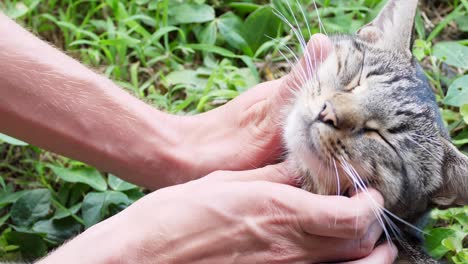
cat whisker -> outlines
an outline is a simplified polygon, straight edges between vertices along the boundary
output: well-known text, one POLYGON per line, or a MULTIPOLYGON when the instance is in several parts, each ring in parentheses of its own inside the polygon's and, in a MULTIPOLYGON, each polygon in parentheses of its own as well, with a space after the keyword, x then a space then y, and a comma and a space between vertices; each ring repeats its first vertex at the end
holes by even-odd
MULTIPOLYGON (((299 67, 299 73, 300 74, 296 75, 301 83, 306 83, 306 74, 302 68, 303 67, 299 67)), ((295 67, 297 64, 292 63, 286 55, 280 50, 279 51, 280 53, 283 57, 288 63, 293 70, 294 71, 295 71, 295 67)), ((298 79, 294 78, 292 79, 293 85, 297 86, 295 87, 288 87, 293 89, 300 90, 302 87, 302 85, 297 83, 298 79)), ((293 54, 296 61, 298 61, 298 59, 292 50, 286 45, 282 43, 279 43, 285 48, 292 54, 293 54)), ((291 74, 295 74, 294 72, 291 74)))
POLYGON ((325 33, 323 34, 328 35, 327 31, 326 31, 324 26, 321 20, 320 15, 318 11, 318 6, 317 8, 316 2, 317 1, 313 0, 313 2, 315 10, 318 20, 319 27, 320 33, 325 33))
MULTIPOLYGON (((424 231, 399 217, 384 207, 379 206, 373 199, 369 194, 368 196, 378 208, 381 212, 386 214, 389 215, 384 218, 386 218, 388 223, 390 223, 391 222, 388 216, 392 217, 396 220, 417 231, 423 234, 427 234, 428 233, 424 231)), ((367 188, 362 180, 359 176, 357 172, 351 164, 343 159, 341 160, 346 163, 349 167, 351 173, 349 175, 357 180, 358 180, 358 184, 361 188, 362 189, 367 191, 367 188)), ((393 226, 396 227, 396 225, 392 222, 393 226)))
POLYGON ((389 233, 386 227, 385 222, 382 217, 383 214, 381 208, 377 203, 370 195, 368 192, 367 188, 363 183, 359 176, 354 174, 352 169, 352 165, 348 162, 340 155, 340 161, 343 168, 346 174, 351 180, 353 183, 355 187, 356 193, 358 189, 363 193, 366 195, 367 200, 371 202, 371 206, 372 210, 383 230, 386 237, 388 241, 392 241, 389 233))
POLYGON ((285 1, 291 14, 294 20, 297 27, 295 31, 294 32, 301 46, 303 55, 304 55, 305 59, 306 66, 306 70, 309 75, 307 75, 311 78, 313 78, 311 60, 310 54, 307 49, 307 44, 302 33, 301 28, 299 25, 298 21, 291 6, 289 1, 285 1))

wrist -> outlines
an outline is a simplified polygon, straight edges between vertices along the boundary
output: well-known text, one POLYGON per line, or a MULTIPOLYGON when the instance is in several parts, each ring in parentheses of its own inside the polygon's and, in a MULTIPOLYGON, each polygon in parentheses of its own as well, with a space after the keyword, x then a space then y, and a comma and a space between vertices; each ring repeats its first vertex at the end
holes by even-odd
POLYGON ((88 263, 103 264, 128 263, 126 254, 132 250, 132 245, 127 242, 131 241, 118 232, 124 229, 122 226, 116 226, 111 218, 108 219, 95 225, 85 231, 53 252, 48 256, 36 263, 39 264, 60 264, 64 263, 73 264, 88 263))

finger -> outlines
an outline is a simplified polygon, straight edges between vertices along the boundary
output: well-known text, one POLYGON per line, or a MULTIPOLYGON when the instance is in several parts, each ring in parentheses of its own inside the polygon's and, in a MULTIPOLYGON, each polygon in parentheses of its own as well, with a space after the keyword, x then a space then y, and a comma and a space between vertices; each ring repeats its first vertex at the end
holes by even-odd
POLYGON ((291 92, 295 89, 297 89, 304 85, 304 81, 309 80, 314 78, 314 74, 319 66, 328 56, 333 49, 333 45, 330 39, 325 35, 319 33, 312 36, 308 43, 306 48, 298 64, 292 69, 291 73, 284 77, 284 85, 282 85, 281 96, 283 98, 288 98, 292 94, 291 92))
POLYGON ((365 194, 357 195, 350 198, 342 196, 326 196, 310 194, 304 191, 302 192, 297 191, 289 195, 289 202, 298 210, 297 213, 301 227, 306 232, 310 234, 317 235, 349 239, 363 238, 367 233, 369 228, 374 222, 378 221, 379 212, 376 208, 383 203, 383 199, 379 193, 372 188, 365 194))
POLYGON ((373 264, 375 263, 390 264, 394 263, 398 255, 398 251, 395 246, 391 243, 387 242, 381 245, 380 245, 368 256, 359 260, 352 261, 348 262, 341 262, 341 264, 373 264))
POLYGON ((304 243, 309 246, 305 250, 306 252, 310 252, 310 258, 313 258, 314 263, 326 261, 328 262, 333 261, 354 260, 369 256, 374 251, 375 244, 378 240, 382 230, 379 224, 377 223, 370 227, 369 230, 368 235, 361 239, 355 239, 353 240, 325 237, 310 236, 304 243), (317 241, 321 241, 318 244, 317 241))
POLYGON ((201 179, 229 182, 228 181, 246 182, 244 181, 266 181, 284 184, 295 185, 297 181, 297 176, 295 176, 289 168, 286 162, 282 162, 277 164, 265 166, 266 167, 251 170, 243 171, 218 171, 211 174, 201 179))

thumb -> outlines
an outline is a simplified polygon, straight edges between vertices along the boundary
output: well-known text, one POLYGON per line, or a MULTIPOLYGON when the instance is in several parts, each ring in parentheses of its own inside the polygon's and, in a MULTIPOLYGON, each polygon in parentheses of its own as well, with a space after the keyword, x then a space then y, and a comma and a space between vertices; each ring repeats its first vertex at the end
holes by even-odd
POLYGON ((248 181, 266 181, 284 184, 297 185, 298 177, 294 175, 293 170, 290 169, 286 162, 276 163, 278 164, 269 165, 264 167, 251 170, 241 171, 217 171, 205 177, 210 180, 215 180, 228 182, 231 181, 239 181, 243 182, 248 181))

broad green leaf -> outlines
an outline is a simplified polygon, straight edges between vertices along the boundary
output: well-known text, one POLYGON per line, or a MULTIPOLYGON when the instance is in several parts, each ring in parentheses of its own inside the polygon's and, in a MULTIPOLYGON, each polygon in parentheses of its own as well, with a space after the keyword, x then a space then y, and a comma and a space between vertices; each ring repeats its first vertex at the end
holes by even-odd
POLYGON ((0 142, 2 142, 2 141, 11 145, 20 146, 26 146, 29 144, 25 142, 24 142, 9 136, 0 133, 0 142))
POLYGON ((58 245, 78 234, 81 230, 81 225, 77 222, 71 217, 67 217, 60 219, 52 219, 44 220, 36 222, 32 228, 32 230, 38 233, 44 234, 46 235, 45 239, 56 245, 58 245))
POLYGON ((46 255, 47 251, 47 247, 41 236, 34 234, 22 232, 15 231, 11 231, 4 235, 6 239, 9 244, 19 246, 19 250, 21 251, 23 257, 27 260, 33 260, 46 255))
POLYGON ((452 236, 455 235, 456 231, 452 229, 443 227, 439 227, 441 228, 436 228, 429 230, 428 234, 425 238, 425 246, 429 252, 431 256, 437 259, 439 259, 443 257, 443 256, 450 250, 443 245, 442 246, 442 241, 447 238, 452 236))
POLYGON ((183 4, 173 5, 169 6, 169 15, 171 20, 171 24, 175 25, 180 24, 201 23, 210 21, 215 18, 215 13, 214 9, 210 6, 205 4, 201 4, 181 3, 183 4))
POLYGON ((127 191, 125 191, 125 193, 128 197, 131 202, 132 203, 133 203, 139 199, 145 196, 145 194, 139 189, 131 189, 127 191))
POLYGON ((21 191, 13 192, 9 193, 1 192, 0 195, 0 206, 7 205, 13 203, 14 203, 23 195, 27 192, 28 192, 27 190, 23 190, 21 191))
POLYGON ((78 203, 71 207, 66 209, 66 211, 64 208, 58 207, 53 217, 53 219, 61 219, 70 216, 71 214, 75 214, 78 212, 82 205, 82 203, 78 203))
POLYGON ((67 168, 50 165, 47 167, 51 168, 55 175, 65 181, 75 183, 83 183, 88 185, 96 190, 100 191, 104 191, 108 188, 105 180, 102 176, 96 169, 88 167, 82 168, 67 168))
POLYGON ((445 98, 444 99, 444 103, 449 105, 454 106, 460 107, 465 104, 468 104, 468 75, 465 75, 457 79, 450 85, 445 98))
POLYGON ((278 31, 278 29, 281 23, 279 18, 273 13, 273 8, 269 6, 265 6, 258 9, 254 12, 249 15, 244 24, 243 30, 243 34, 249 44, 251 49, 255 52, 263 43, 275 37, 278 31))
POLYGON ((178 71, 174 71, 169 74, 165 77, 165 81, 169 87, 170 86, 171 86, 179 84, 186 84, 195 89, 203 89, 207 83, 207 79, 200 76, 199 75, 197 71, 191 70, 182 70, 178 71))
POLYGON ((94 192, 88 193, 85 197, 83 201, 82 208, 82 216, 85 223, 86 229, 104 219, 108 215, 109 209, 110 204, 118 205, 122 204, 125 205, 129 205, 130 201, 126 195, 122 192, 110 191, 103 192, 94 192))
MULTIPOLYGON (((465 123, 468 124, 468 104, 463 104, 460 109, 460 112, 463 117, 465 123)), ((468 90, 468 86, 466 89, 468 90)), ((467 100, 468 102, 468 99, 467 100)))
POLYGON ((231 12, 228 12, 219 17, 217 21, 218 26, 220 34, 221 34, 227 43, 227 44, 236 49, 243 51, 247 55, 253 57, 253 52, 251 47, 243 34, 245 30, 241 19, 231 12))
POLYGON ((466 16, 461 16, 456 18, 455 21, 457 24, 459 29, 464 32, 468 32, 468 16, 464 15, 466 16))
POLYGON ((228 5, 235 10, 240 13, 251 13, 261 7, 261 5, 256 4, 252 3, 238 2, 233 2, 228 5))
POLYGON ((111 188, 116 191, 126 191, 132 189, 138 188, 139 187, 135 185, 127 182, 111 174, 109 174, 108 179, 108 183, 111 188))
POLYGON ((4 226, 2 225, 10 218, 10 214, 9 213, 7 214, 3 215, 5 216, 0 217, 0 226, 4 226))
POLYGON ((202 28, 198 36, 200 43, 208 44, 210 45, 214 45, 216 41, 217 37, 217 33, 216 22, 214 21, 212 21, 202 28))
POLYGON ((13 205, 10 212, 12 222, 21 227, 26 227, 49 214, 50 207, 51 203, 51 192, 47 189, 37 189, 28 191, 19 198, 13 205))
POLYGON ((433 51, 433 55, 439 59, 450 65, 464 69, 468 69, 468 47, 463 45, 456 42, 441 42, 434 45, 433 51))
POLYGON ((444 239, 441 244, 451 251, 457 252, 461 251, 463 247, 462 245, 462 241, 459 240, 455 237, 449 237, 445 239, 444 239))
POLYGON ((456 264, 464 264, 468 263, 468 249, 466 248, 464 249, 456 255, 451 258, 452 262, 456 264))
POLYGON ((5 14, 11 18, 13 19, 17 19, 22 17, 29 13, 36 8, 36 7, 40 2, 40 0, 35 0, 31 1, 17 1, 12 7, 5 10, 5 14))

